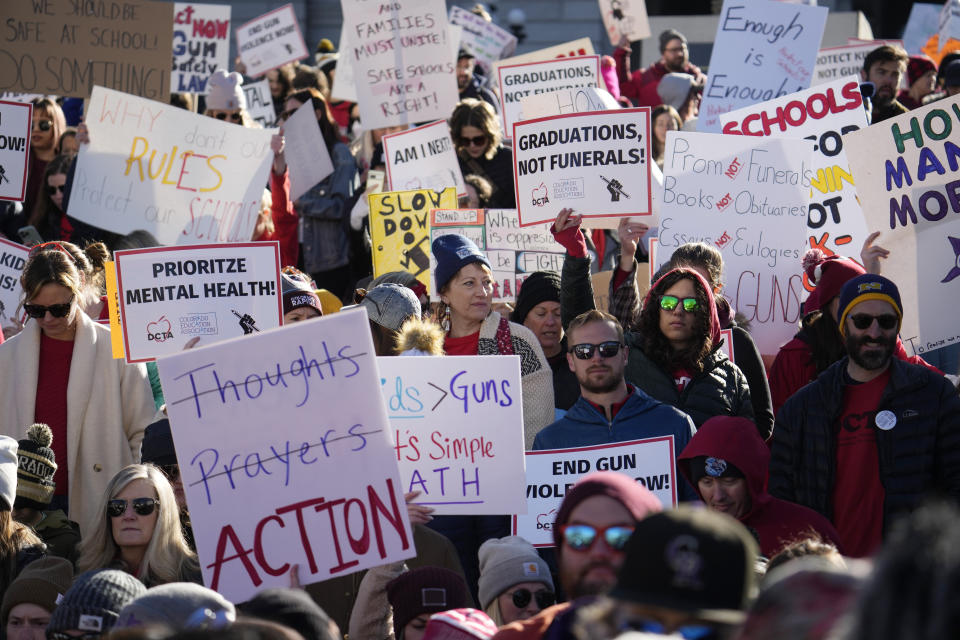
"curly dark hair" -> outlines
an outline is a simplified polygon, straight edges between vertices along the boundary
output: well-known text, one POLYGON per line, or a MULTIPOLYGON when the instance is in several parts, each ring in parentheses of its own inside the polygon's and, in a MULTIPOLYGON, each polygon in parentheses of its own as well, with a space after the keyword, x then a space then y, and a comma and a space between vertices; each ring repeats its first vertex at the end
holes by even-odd
POLYGON ((652 288, 640 315, 637 328, 643 353, 663 370, 670 372, 680 369, 687 369, 698 374, 703 371, 708 357, 714 347, 710 329, 710 299, 699 278, 694 271, 683 268, 677 268, 664 275, 652 288), (685 278, 694 284, 695 296, 699 304, 695 314, 694 332, 697 339, 690 347, 676 351, 660 330, 660 316, 661 312, 659 301, 662 295, 675 284, 685 278))

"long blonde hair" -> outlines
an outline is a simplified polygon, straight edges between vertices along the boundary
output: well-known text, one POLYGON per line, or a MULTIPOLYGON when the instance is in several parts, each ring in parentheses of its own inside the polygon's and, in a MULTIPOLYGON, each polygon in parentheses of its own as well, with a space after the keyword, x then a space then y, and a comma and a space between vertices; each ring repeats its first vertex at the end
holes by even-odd
POLYGON ((172 487, 161 471, 153 465, 133 464, 127 466, 115 475, 104 492, 99 506, 100 522, 87 537, 81 541, 79 548, 78 572, 115 566, 120 550, 113 539, 112 530, 106 512, 108 502, 134 480, 145 480, 152 485, 159 501, 158 515, 151 538, 139 567, 123 567, 139 576, 142 581, 152 585, 180 581, 185 572, 195 571, 198 565, 196 555, 189 547, 183 534, 178 509, 172 487))

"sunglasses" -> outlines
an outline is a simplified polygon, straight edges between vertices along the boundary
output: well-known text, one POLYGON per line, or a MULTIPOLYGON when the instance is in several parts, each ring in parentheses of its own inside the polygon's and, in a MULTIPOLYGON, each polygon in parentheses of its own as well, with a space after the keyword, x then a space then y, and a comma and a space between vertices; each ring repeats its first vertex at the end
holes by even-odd
POLYGON ((63 193, 65 185, 48 185, 46 189, 48 194, 52 196, 59 192, 63 193))
POLYGON ((69 313, 72 306, 72 297, 71 301, 67 303, 44 306, 26 303, 23 306, 25 313, 32 318, 37 319, 43 318, 48 311, 53 318, 65 318, 69 313))
POLYGON ((599 350, 600 358, 611 358, 617 355, 622 345, 616 341, 606 341, 599 344, 582 343, 572 346, 570 350, 578 359, 585 360, 589 360, 593 358, 595 351, 599 350))
POLYGON ((519 609, 527 607, 532 599, 534 599, 539 609, 544 609, 554 604, 556 600, 555 593, 545 589, 532 593, 529 589, 521 588, 514 591, 511 595, 514 606, 519 609))
POLYGON ((561 531, 563 539, 570 548, 577 551, 586 551, 592 547, 599 534, 602 535, 607 546, 616 551, 622 551, 625 547, 634 530, 634 526, 618 525, 612 525, 601 529, 585 524, 564 525, 561 531))
POLYGON ((147 516, 153 513, 155 508, 159 505, 159 499, 143 497, 141 498, 136 498, 130 501, 123 499, 112 499, 107 502, 107 515, 112 518, 120 517, 126 512, 127 508, 128 502, 132 502, 133 511, 138 515, 143 516, 147 516))
POLYGON ((38 129, 44 132, 49 131, 53 126, 53 122, 50 120, 43 119, 32 122, 32 129, 38 129))
POLYGON ((28 255, 31 257, 41 252, 50 250, 51 251, 60 251, 70 258, 70 260, 76 263, 75 257, 58 241, 49 241, 33 246, 28 255))
POLYGON ((682 303, 683 310, 691 313, 696 311, 699 307, 699 301, 695 298, 683 298, 682 300, 674 296, 666 295, 660 297, 660 308, 667 311, 673 311, 682 303))
POLYGON ((849 316, 857 330, 865 330, 872 326, 874 320, 876 320, 882 330, 889 331, 896 327, 898 319, 896 315, 892 314, 886 314, 877 316, 866 314, 857 314, 849 316))
POLYGON ((487 135, 480 135, 482 136, 470 137, 461 136, 460 141, 463 146, 485 146, 487 141, 487 135))
POLYGON ((232 121, 236 123, 241 122, 242 118, 241 114, 238 112, 229 113, 223 112, 219 112, 211 115, 215 118, 221 120, 225 120, 228 118, 232 121))

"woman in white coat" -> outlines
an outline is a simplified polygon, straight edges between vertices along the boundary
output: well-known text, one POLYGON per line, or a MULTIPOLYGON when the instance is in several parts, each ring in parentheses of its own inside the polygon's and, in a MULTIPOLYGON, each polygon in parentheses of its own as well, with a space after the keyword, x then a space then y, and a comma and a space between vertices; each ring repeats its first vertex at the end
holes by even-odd
POLYGON ((32 249, 20 278, 25 297, 22 306, 28 318, 22 332, 0 346, 0 434, 24 439, 27 427, 36 422, 46 422, 54 432, 53 442, 58 466, 54 499, 67 504, 69 518, 79 523, 84 536, 92 518, 101 518, 97 510, 100 498, 112 477, 124 467, 139 460, 139 450, 145 426, 152 420, 154 405, 145 367, 113 358, 109 329, 96 323, 81 309, 90 292, 88 286, 108 253, 101 243, 82 250, 69 242, 49 242, 32 249))

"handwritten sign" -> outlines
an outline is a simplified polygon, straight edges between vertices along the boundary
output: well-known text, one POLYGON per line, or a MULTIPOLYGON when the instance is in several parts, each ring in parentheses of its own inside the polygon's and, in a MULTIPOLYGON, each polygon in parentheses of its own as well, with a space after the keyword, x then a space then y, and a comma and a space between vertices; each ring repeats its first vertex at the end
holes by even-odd
POLYGON ((650 215, 651 211, 650 145, 649 140, 650 108, 642 108, 548 117, 514 123, 513 132, 514 175, 521 225, 553 222, 562 208, 571 207, 585 217, 650 215))
POLYGON ((0 328, 18 326, 17 309, 23 297, 23 292, 20 283, 20 276, 30 251, 28 247, 0 238, 0 328))
POLYGON ((82 221, 121 235, 139 229, 148 230, 164 245, 246 241, 250 238, 261 207, 261 201, 272 159, 270 139, 275 130, 251 129, 97 86, 91 97, 85 121, 90 131, 91 143, 80 147, 68 214, 82 221))
POLYGON ((675 457, 673 435, 598 446, 555 450, 526 451, 526 514, 513 517, 513 534, 521 536, 537 547, 553 547, 553 526, 562 500, 573 485, 585 474, 596 471, 614 471, 626 474, 651 491, 661 502, 664 508, 675 507, 677 502, 675 457))
POLYGON ((208 94, 207 83, 212 74, 218 69, 229 70, 230 26, 231 9, 230 5, 185 3, 177 2, 174 9, 173 56, 172 90, 178 92, 208 94))
POLYGON ((726 291, 734 308, 751 323, 751 333, 762 354, 775 354, 781 345, 795 333, 804 291, 799 267, 804 251, 809 194, 815 175, 813 169, 813 142, 801 139, 759 138, 671 131, 666 135, 663 197, 656 260, 661 264, 668 261, 674 249, 684 243, 701 241, 712 244, 721 251, 725 265, 726 291))
POLYGON ((498 67, 498 82, 500 89, 501 112, 504 124, 504 130, 509 137, 512 133, 514 123, 520 120, 529 118, 521 113, 521 98, 531 95, 547 93, 552 91, 600 86, 599 56, 582 56, 539 62, 522 63, 515 65, 502 65, 498 67))
POLYGON ((432 506, 438 515, 522 514, 526 507, 522 489, 524 482, 524 450, 523 419, 520 392, 520 356, 444 356, 418 358, 388 357, 378 358, 383 397, 390 418, 396 458, 404 491, 421 491, 416 503, 432 506))
POLYGON ((517 38, 512 33, 468 10, 457 6, 451 6, 449 16, 449 22, 462 27, 460 46, 475 57, 477 63, 489 77, 494 62, 512 55, 517 45, 517 38))
POLYGON ((326 144, 322 135, 312 101, 307 101, 298 108, 294 114, 289 117, 284 126, 285 151, 290 181, 290 200, 297 200, 310 189, 332 173, 334 169, 326 144))
MULTIPOLYGON (((905 50, 912 55, 921 53, 931 36, 938 33, 939 19, 941 8, 936 5, 921 3, 914 3, 903 32, 903 41, 905 50)), ((939 44, 939 39, 933 46, 939 44)))
POLYGON ((11 101, 0 101, 0 200, 23 201, 28 177, 28 168, 33 108, 33 104, 11 101))
POLYGON ((844 141, 861 203, 870 229, 883 231, 877 242, 891 251, 883 271, 899 286, 904 312, 901 336, 909 353, 918 354, 960 341, 960 325, 957 321, 956 302, 960 294, 960 188, 959 149, 955 142, 960 126, 960 96, 952 96, 845 136, 844 141))
MULTIPOLYGON (((857 254, 868 234, 866 222, 854 191, 853 178, 843 145, 843 135, 868 126, 857 76, 850 76, 750 107, 720 115, 724 134, 784 138, 803 138, 814 141, 813 176, 810 180, 813 194, 807 214, 808 240, 811 248, 820 248, 827 256, 836 253, 846 255, 857 254)), ((811 291, 814 287, 804 279, 806 288, 811 291)))
POLYGON ((719 115, 737 109, 809 88, 828 12, 827 8, 763 0, 748 2, 741 0, 725 0, 721 12, 709 67, 709 73, 702 100, 697 128, 700 132, 720 132, 719 115))
POLYGON ((945 43, 951 39, 960 39, 960 0, 946 0, 943 5, 939 16, 938 25, 938 38, 940 44, 945 43))
POLYGON ((246 73, 252 77, 257 77, 272 69, 277 68, 285 64, 303 59, 309 55, 292 4, 286 4, 239 26, 236 30, 237 50, 247 69, 246 73))
POLYGON ((523 96, 520 100, 520 109, 524 119, 532 119, 555 115, 612 110, 619 109, 620 105, 607 90, 596 87, 584 87, 575 89, 563 89, 549 92, 523 96))
POLYGON ((260 589, 289 585, 290 566, 298 563, 300 581, 307 584, 414 556, 415 552, 386 412, 379 395, 380 381, 365 309, 360 308, 161 358, 158 364, 205 585, 236 602, 248 600, 260 589))
POLYGON ((96 84, 143 97, 166 101, 169 96, 173 33, 173 3, 142 0, 126 0, 122 2, 79 2, 75 0, 8 0, 4 5, 5 27, 3 40, 0 44, 0 56, 4 61, 0 71, 0 89, 30 93, 54 94, 61 96, 88 97, 96 84))
POLYGON ((383 136, 383 151, 386 162, 387 188, 391 191, 400 191, 422 189, 441 191, 448 187, 454 187, 459 195, 466 195, 466 188, 446 120, 441 120, 413 129, 383 136))
POLYGON ((269 86, 269 82, 266 78, 261 80, 242 85, 245 97, 248 112, 253 119, 266 129, 275 125, 277 118, 269 86))
POLYGON ((430 210, 439 208, 454 209, 457 205, 456 188, 449 187, 440 192, 425 189, 410 191, 375 193, 368 196, 370 215, 369 219, 372 247, 373 273, 375 277, 393 271, 409 271, 430 290, 431 237, 430 232, 430 210))
POLYGON ((651 34, 644 0, 598 0, 599 7, 606 32, 613 46, 618 46, 622 38, 626 37, 630 42, 648 38, 651 34))

